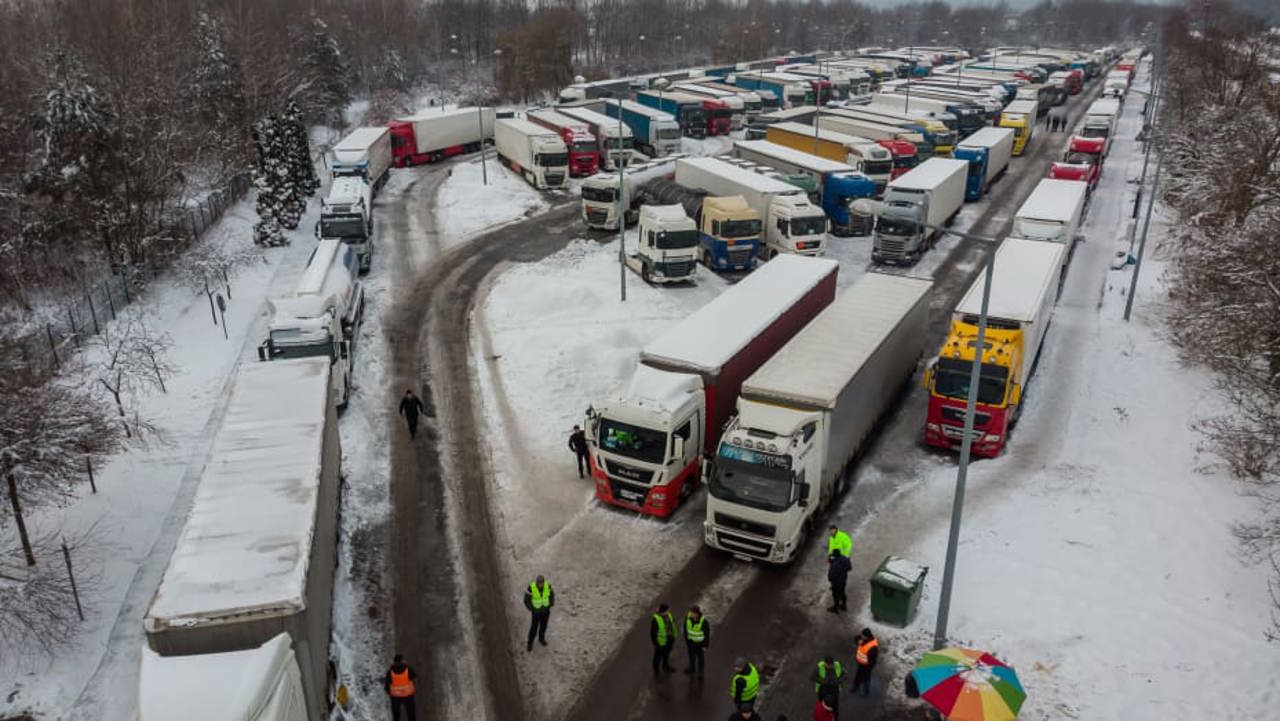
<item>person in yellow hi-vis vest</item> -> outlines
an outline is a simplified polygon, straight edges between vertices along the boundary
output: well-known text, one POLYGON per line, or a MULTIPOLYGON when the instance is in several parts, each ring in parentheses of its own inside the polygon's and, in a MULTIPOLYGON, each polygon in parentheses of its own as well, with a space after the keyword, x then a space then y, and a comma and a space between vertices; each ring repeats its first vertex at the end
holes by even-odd
POLYGON ((547 645, 545 636, 551 610, 554 604, 554 592, 544 576, 538 575, 525 591, 524 598, 524 604, 531 614, 531 621, 527 641, 527 650, 532 651, 535 637, 541 645, 547 645))
POLYGON ((652 666, 655 676, 662 672, 670 672, 674 670, 671 666, 669 660, 677 635, 677 630, 672 613, 666 603, 660 603, 656 612, 651 616, 650 636, 653 647, 652 666))

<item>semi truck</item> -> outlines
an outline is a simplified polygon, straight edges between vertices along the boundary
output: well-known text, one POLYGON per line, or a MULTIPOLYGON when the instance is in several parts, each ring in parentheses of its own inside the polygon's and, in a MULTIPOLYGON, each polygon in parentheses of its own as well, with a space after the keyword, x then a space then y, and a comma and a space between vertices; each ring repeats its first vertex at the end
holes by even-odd
POLYGON ((625 223, 630 226, 636 222, 635 210, 637 203, 633 200, 638 197, 637 189, 653 179, 674 177, 675 161, 685 156, 679 154, 632 165, 626 169, 624 184, 618 173, 599 173, 583 180, 581 188, 581 200, 583 220, 588 227, 600 229, 618 229, 619 194, 623 196, 621 206, 625 215, 625 223))
POLYGON ((328 396, 330 365, 321 358, 304 358, 273 363, 240 364, 196 488, 195 496, 171 556, 142 622, 145 636, 138 681, 137 719, 205 718, 274 721, 322 721, 329 718, 338 673, 329 648, 336 553, 341 458, 337 420, 328 396))
POLYGON ((370 269, 373 247, 373 234, 372 193, 368 184, 361 177, 348 176, 333 179, 328 193, 321 203, 320 217, 315 226, 315 234, 318 240, 336 239, 348 245, 356 253, 361 273, 366 272, 370 269))
POLYGON ((702 189, 715 196, 742 196, 759 215, 763 223, 763 244, 760 251, 761 258, 767 260, 782 252, 806 255, 822 255, 825 250, 827 219, 820 209, 811 203, 804 191, 790 184, 755 173, 714 158, 688 158, 677 161, 675 179, 682 186, 702 189))
MULTIPOLYGON (((1002 242, 996 253, 978 386, 971 449, 974 456, 993 457, 999 454, 1020 411, 1028 384, 1056 302, 1066 250, 1061 244, 1011 237, 1002 242)), ((923 381, 929 393, 924 439, 928 445, 958 450, 962 437, 986 270, 975 279, 953 313, 949 333, 936 358, 928 364, 923 381)))
POLYGON ((742 196, 715 196, 700 188, 687 187, 671 180, 656 178, 639 187, 636 197, 643 203, 660 204, 681 204, 697 225, 699 246, 698 257, 708 269, 720 271, 746 271, 753 267, 761 246, 762 226, 761 217, 742 196))
POLYGON ((943 99, 925 96, 914 92, 910 96, 894 93, 877 92, 872 96, 870 105, 888 108, 897 111, 905 112, 924 111, 937 114, 948 113, 956 118, 958 137, 965 137, 986 125, 985 110, 972 103, 957 99, 943 99))
POLYGON ((904 129, 922 133, 926 143, 935 156, 949 157, 955 147, 957 132, 942 119, 949 118, 954 126, 954 116, 949 113, 943 113, 936 117, 921 111, 901 112, 884 107, 868 105, 853 105, 825 111, 829 113, 893 125, 904 129))
POLYGON ((746 124, 746 105, 741 96, 734 92, 717 89, 691 82, 681 82, 673 85, 673 89, 677 91, 703 97, 720 102, 724 107, 720 109, 713 109, 711 115, 714 125, 715 132, 709 134, 722 135, 727 134, 733 130, 741 130, 746 124))
POLYGON ((696 255, 699 247, 698 226, 686 213, 682 205, 646 205, 639 208, 636 244, 625 255, 626 265, 649 284, 660 284, 693 281, 696 271, 696 255))
POLYGON ((1066 250, 1063 259, 1064 265, 1069 258, 1084 212, 1088 196, 1088 186, 1086 182, 1072 180, 1042 179, 1015 213, 1011 234, 1018 237, 1061 244, 1066 250))
POLYGON ((876 185, 869 177, 845 163, 834 161, 764 140, 754 141, 739 141, 735 143, 734 153, 736 157, 766 165, 786 173, 808 176, 815 182, 822 207, 830 220, 832 234, 843 237, 866 234, 868 230, 855 220, 859 217, 853 211, 853 203, 859 199, 873 197, 876 193, 876 185))
POLYGON ((813 88, 809 78, 787 74, 771 73, 760 71, 748 71, 734 73, 726 78, 729 83, 745 89, 772 92, 779 101, 779 108, 789 108, 802 105, 812 105, 816 104, 813 88))
POLYGON ((494 108, 465 107, 441 112, 427 112, 397 119, 388 123, 394 166, 402 168, 420 164, 437 162, 450 157, 480 150, 485 142, 493 139, 494 108))
POLYGON ((652 158, 669 156, 679 153, 681 149, 681 129, 675 117, 669 113, 629 100, 609 100, 604 103, 603 108, 606 115, 616 120, 621 115, 622 122, 632 130, 635 147, 641 152, 652 158))
POLYGON ((1038 105, 1034 100, 1018 99, 1009 103, 1001 113, 998 127, 1013 129, 1015 133, 1012 153, 1015 157, 1022 155, 1033 134, 1037 119, 1038 105))
POLYGON ((598 145, 597 149, 601 168, 613 172, 620 167, 625 167, 632 159, 635 143, 634 134, 626 123, 585 106, 560 106, 557 111, 565 116, 584 124, 593 135, 598 145))
POLYGON ((641 348, 637 369, 627 384, 586 410, 590 465, 597 500, 659 517, 669 516, 700 480, 704 456, 713 453, 719 434, 731 412, 743 381, 833 301, 839 264, 829 260, 783 255, 755 271, 641 348))
POLYGON ((326 357, 331 364, 332 396, 337 407, 345 407, 349 397, 355 346, 364 311, 364 289, 358 278, 358 263, 353 248, 339 240, 322 240, 314 250, 299 282, 291 295, 268 299, 267 336, 256 350, 260 361, 272 361, 308 357, 326 357))
POLYGON ((1114 134, 1115 125, 1120 113, 1120 104, 1117 99, 1103 98, 1092 102, 1086 111, 1080 130, 1073 136, 1073 140, 1078 138, 1085 142, 1077 143, 1075 149, 1081 152, 1096 151, 1104 159, 1108 154, 1114 134))
POLYGON ((980 200, 989 190, 991 184, 1007 170, 1011 156, 1015 132, 1011 129, 1005 128, 988 127, 977 132, 960 142, 953 152, 953 157, 958 160, 965 160, 969 165, 966 180, 965 200, 970 201, 980 200))
POLYGON ((965 160, 931 158, 907 174, 890 182, 884 195, 882 209, 876 220, 872 260, 879 263, 914 263, 929 249, 940 232, 938 228, 949 224, 963 205, 968 164, 965 160))
POLYGON ((389 129, 384 127, 362 127, 353 131, 332 148, 331 172, 333 177, 355 176, 363 178, 375 196, 387 179, 392 160, 391 137, 389 129))
POLYGON ((636 93, 636 101, 641 104, 673 115, 679 124, 683 135, 698 139, 706 137, 709 120, 709 114, 702 97, 678 92, 669 92, 643 91, 636 93))
POLYGON ((1095 190, 1101 174, 1101 160, 1100 155, 1068 150, 1061 161, 1056 161, 1051 164, 1048 178, 1055 179, 1080 181, 1085 183, 1090 194, 1095 190))
POLYGON ((523 119, 515 118, 503 118, 495 120, 495 146, 499 159, 538 190, 557 189, 567 184, 569 157, 568 150, 558 133, 523 119))
POLYGON ((895 159, 895 171, 900 175, 916 165, 921 160, 933 156, 934 152, 932 144, 927 142, 920 126, 910 129, 906 129, 894 123, 871 120, 837 109, 830 112, 823 112, 818 115, 818 125, 839 132, 876 141, 891 150, 895 159))
POLYGON ((890 151, 878 144, 865 139, 829 130, 805 126, 797 123, 786 122, 770 125, 766 132, 766 139, 770 142, 838 162, 846 163, 866 175, 875 183, 877 196, 881 195, 892 177, 893 159, 890 151))
POLYGON ((567 148, 569 157, 569 172, 571 177, 583 177, 593 175, 599 168, 600 152, 596 137, 586 123, 551 110, 540 109, 527 111, 526 117, 529 121, 558 133, 567 148))
POLYGON ((928 326, 930 281, 868 271, 742 383, 735 414, 721 436, 709 476, 704 536, 706 544, 742 559, 786 564, 794 559, 817 524, 813 519, 847 488, 852 464, 867 438, 916 370, 928 326))
POLYGON ((747 122, 753 120, 764 111, 764 100, 759 92, 720 82, 718 78, 705 78, 691 77, 688 82, 695 83, 703 87, 733 93, 742 99, 744 106, 744 112, 747 122))

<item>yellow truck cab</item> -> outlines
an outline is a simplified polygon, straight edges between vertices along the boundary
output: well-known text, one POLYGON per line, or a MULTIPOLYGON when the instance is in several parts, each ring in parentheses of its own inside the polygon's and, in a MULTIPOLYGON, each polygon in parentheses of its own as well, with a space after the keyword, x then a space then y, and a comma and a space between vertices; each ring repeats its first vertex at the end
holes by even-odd
POLYGON ((1033 133, 1036 122, 1038 109, 1036 101, 1019 99, 1009 103, 1001 113, 999 127, 1012 128, 1015 132, 1012 153, 1015 157, 1022 155, 1033 133))

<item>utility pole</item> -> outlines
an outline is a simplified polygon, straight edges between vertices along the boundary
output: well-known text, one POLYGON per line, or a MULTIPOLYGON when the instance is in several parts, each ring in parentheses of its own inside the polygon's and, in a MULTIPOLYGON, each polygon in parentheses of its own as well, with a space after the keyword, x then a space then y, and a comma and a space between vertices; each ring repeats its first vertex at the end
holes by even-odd
POLYGON ((485 159, 486 157, 486 150, 484 134, 483 111, 483 107, 477 107, 477 113, 481 151, 480 157, 482 172, 482 184, 487 186, 487 171, 485 159))
MULTIPOLYGON (((1153 76, 1152 89, 1159 92, 1152 92, 1148 108, 1150 112, 1150 132, 1152 136, 1148 138, 1147 151, 1154 143, 1157 147, 1157 160, 1139 244, 1123 316, 1127 323, 1130 319, 1135 295, 1154 207, 1156 201, 1166 148, 1165 138, 1157 111, 1163 91, 1163 66, 1159 62, 1160 58, 1154 58, 1153 63, 1153 76)), ((1156 44, 1159 53, 1160 44, 1156 44)))
MULTIPOLYGON (((626 274, 625 251, 625 207, 624 203, 625 189, 625 166, 620 155, 618 163, 619 182, 618 197, 619 250, 620 288, 620 298, 621 302, 626 302, 626 274)), ((618 118, 618 136, 620 145, 624 134, 621 107, 619 107, 618 118)), ((606 144, 606 154, 608 149, 606 144)))

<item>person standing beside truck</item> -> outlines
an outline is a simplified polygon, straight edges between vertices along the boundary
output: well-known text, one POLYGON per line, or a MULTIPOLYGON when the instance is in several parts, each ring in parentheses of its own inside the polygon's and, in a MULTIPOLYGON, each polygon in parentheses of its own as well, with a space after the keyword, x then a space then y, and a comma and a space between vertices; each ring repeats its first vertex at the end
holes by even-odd
POLYGON ((826 609, 833 613, 839 613, 847 610, 847 596, 846 589, 848 576, 851 571, 851 562, 847 556, 837 552, 832 552, 829 557, 828 576, 833 600, 831 606, 826 609))
POLYGON ((833 524, 829 526, 829 537, 827 549, 828 558, 832 554, 837 552, 847 558, 850 556, 852 548, 852 541, 850 535, 838 529, 836 525, 833 524))
POLYGON ((545 636, 551 610, 554 604, 554 592, 550 585, 542 575, 538 575, 534 581, 530 584, 524 595, 524 604, 531 614, 531 621, 527 639, 527 651, 532 651, 535 636, 541 645, 546 646, 545 636))
POLYGON ((421 402, 411 389, 407 389, 403 397, 399 407, 399 414, 405 418, 412 439, 416 437, 416 432, 419 416, 423 411, 423 406, 421 402))
POLYGON ((667 603, 660 603, 657 610, 651 617, 650 632, 650 637, 653 647, 652 666, 655 677, 661 672, 673 672, 669 660, 677 633, 672 613, 667 603))
POLYGON ((687 613, 685 623, 685 637, 688 655, 688 665, 683 673, 696 675, 700 680, 704 676, 705 662, 704 654, 710 643, 711 625, 708 619, 702 613, 699 606, 695 605, 687 613))
POLYGON ((584 467, 588 467, 588 444, 584 432, 579 426, 575 425, 568 441, 569 448, 575 455, 577 462, 577 466, 580 479, 585 478, 584 467))
POLYGON ((416 721, 415 689, 414 682, 416 678, 416 673, 410 666, 405 663, 402 655, 396 654, 393 659, 393 663, 386 673, 384 680, 384 688, 390 700, 391 716, 392 721, 399 721, 401 708, 405 709, 407 721, 416 721))

